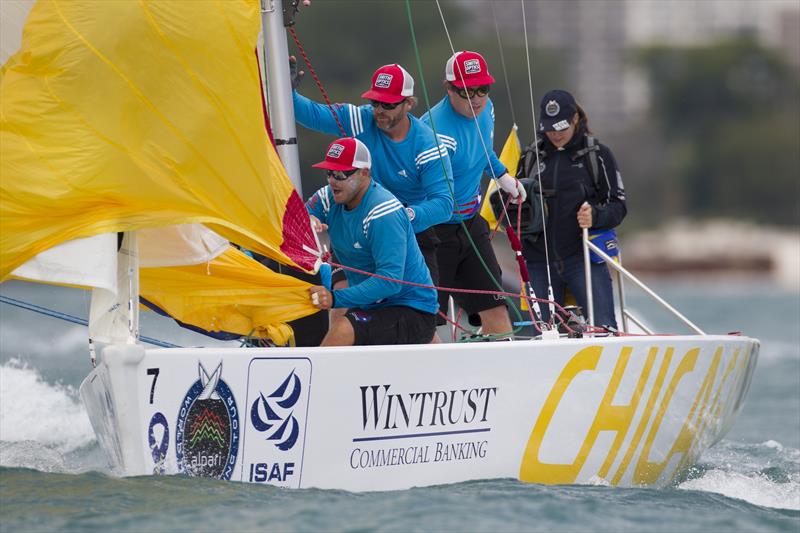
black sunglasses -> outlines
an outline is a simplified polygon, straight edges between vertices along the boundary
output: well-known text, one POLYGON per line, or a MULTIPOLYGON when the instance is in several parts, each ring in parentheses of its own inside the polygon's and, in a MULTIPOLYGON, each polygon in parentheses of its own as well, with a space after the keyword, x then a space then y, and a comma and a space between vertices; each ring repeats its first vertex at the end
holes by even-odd
POLYGON ((481 86, 474 88, 460 88, 455 86, 451 84, 450 87, 452 91, 456 93, 460 97, 464 99, 472 98, 476 96, 480 97, 484 97, 489 94, 490 90, 490 86, 488 85, 481 86))
POLYGON ((342 171, 326 170, 327 177, 333 179, 337 181, 344 181, 346 180, 359 170, 358 168, 346 171, 342 171))
POLYGON ((374 100, 370 100, 370 103, 373 108, 381 107, 385 110, 393 110, 402 103, 406 101, 406 99, 404 99, 399 102, 395 103, 390 103, 382 102, 374 100))

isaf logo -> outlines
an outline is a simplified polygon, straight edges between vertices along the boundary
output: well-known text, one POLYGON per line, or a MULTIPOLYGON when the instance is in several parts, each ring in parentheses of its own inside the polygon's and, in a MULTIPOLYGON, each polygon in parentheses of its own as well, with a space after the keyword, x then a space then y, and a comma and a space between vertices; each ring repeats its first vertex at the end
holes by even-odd
POLYGON ((339 158, 344 150, 344 146, 337 143, 333 143, 330 147, 327 153, 327 157, 335 158, 339 158))
POLYGON ((465 74, 473 74, 481 72, 480 62, 476 59, 469 59, 464 62, 464 68, 465 74))
POLYGON ((238 410, 232 393, 225 381, 221 379, 222 365, 221 361, 212 374, 208 374, 202 363, 198 363, 199 378, 191 387, 183 399, 178 416, 176 436, 176 453, 179 471, 192 476, 216 478, 230 480, 236 460, 239 443, 239 427, 238 410))
POLYGON ((390 87, 392 79, 393 79, 393 75, 384 73, 382 73, 377 76, 375 83, 375 88, 381 88, 385 89, 390 87))
POLYGON ((297 441, 299 433, 299 425, 292 409, 297 403, 302 391, 301 381, 293 370, 275 391, 265 397, 263 393, 259 391, 259 396, 253 403, 250 410, 250 415, 253 426, 258 432, 267 434, 266 441, 273 441, 276 448, 283 451, 290 450, 297 441))
POLYGON ((551 100, 546 103, 545 109, 545 113, 550 117, 555 117, 560 111, 560 106, 556 100, 551 100))

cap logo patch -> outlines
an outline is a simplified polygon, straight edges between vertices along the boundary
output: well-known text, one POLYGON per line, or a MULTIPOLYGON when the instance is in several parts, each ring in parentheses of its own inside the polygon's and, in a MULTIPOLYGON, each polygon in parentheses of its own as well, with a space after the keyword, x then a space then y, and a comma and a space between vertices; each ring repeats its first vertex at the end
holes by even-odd
POLYGON ((546 105, 545 109, 545 113, 550 117, 555 117, 560 111, 560 106, 556 100, 550 100, 546 105))
POLYGON ((341 155, 345 148, 343 145, 336 143, 331 145, 327 153, 326 157, 338 159, 341 155))
POLYGON ((464 70, 465 74, 473 74, 480 73, 481 71, 480 63, 478 59, 469 59, 464 62, 464 70))
POLYGON ((378 88, 386 89, 390 87, 392 79, 393 79, 393 75, 384 73, 382 73, 377 76, 375 83, 375 87, 378 88))

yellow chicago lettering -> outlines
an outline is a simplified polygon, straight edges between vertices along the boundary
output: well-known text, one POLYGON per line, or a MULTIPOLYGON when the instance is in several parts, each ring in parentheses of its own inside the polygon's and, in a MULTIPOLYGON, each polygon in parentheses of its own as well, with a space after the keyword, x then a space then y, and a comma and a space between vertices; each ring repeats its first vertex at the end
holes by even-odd
POLYGON ((574 378, 581 372, 595 369, 603 348, 599 346, 592 346, 579 351, 565 366, 544 403, 542 409, 527 443, 520 469, 520 479, 523 481, 545 483, 568 483, 572 481, 561 481, 569 478, 573 469, 573 465, 554 465, 541 463, 538 458, 541 445, 545 434, 555 412, 567 388, 574 378))
POLYGON ((648 460, 651 448, 678 384, 685 375, 693 370, 699 353, 699 347, 690 350, 685 354, 676 371, 665 394, 646 440, 634 471, 633 482, 637 484, 649 485, 656 482, 673 456, 678 453, 683 453, 681 464, 685 464, 690 459, 689 454, 698 426, 698 421, 702 419, 710 396, 711 388, 715 380, 722 349, 718 349, 679 434, 662 462, 652 462, 648 460), (703 401, 699 411, 697 409, 702 397, 703 401))
POLYGON ((520 479, 524 481, 544 483, 563 484, 574 483, 601 431, 616 431, 616 436, 598 473, 602 477, 606 476, 620 448, 637 408, 641 395, 654 363, 657 349, 651 349, 629 405, 612 405, 632 352, 632 347, 623 347, 607 388, 588 433, 573 464, 553 464, 543 463, 538 459, 541 445, 553 416, 568 386, 578 373, 595 369, 603 347, 589 347, 577 353, 567 364, 549 394, 546 400, 529 439, 524 453, 520 471, 520 479))
MULTIPOLYGON (((616 473, 611 481, 611 485, 617 485, 627 470, 644 433, 663 384, 670 365, 672 356, 674 351, 674 347, 668 347, 665 352, 664 357, 651 392, 639 423, 626 453, 616 473)), ((652 348, 650 353, 654 356, 657 351, 657 348, 652 348)))

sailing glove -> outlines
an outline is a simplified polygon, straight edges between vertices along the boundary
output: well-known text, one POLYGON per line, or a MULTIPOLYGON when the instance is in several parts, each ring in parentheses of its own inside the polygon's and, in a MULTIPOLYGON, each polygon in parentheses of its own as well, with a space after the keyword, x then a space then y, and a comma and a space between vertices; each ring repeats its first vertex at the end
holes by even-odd
POLYGON ((516 200, 515 203, 519 204, 524 203, 527 198, 527 193, 524 187, 520 181, 506 173, 505 173, 497 179, 498 183, 503 190, 516 200))
POLYGON ((297 90, 300 85, 302 78, 304 75, 304 71, 300 70, 299 72, 297 69, 297 61, 294 56, 290 56, 289 61, 290 75, 291 85, 293 90, 297 90))

